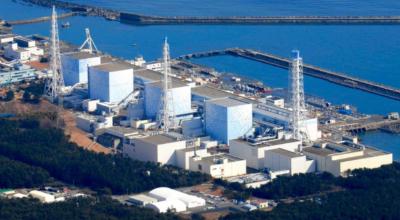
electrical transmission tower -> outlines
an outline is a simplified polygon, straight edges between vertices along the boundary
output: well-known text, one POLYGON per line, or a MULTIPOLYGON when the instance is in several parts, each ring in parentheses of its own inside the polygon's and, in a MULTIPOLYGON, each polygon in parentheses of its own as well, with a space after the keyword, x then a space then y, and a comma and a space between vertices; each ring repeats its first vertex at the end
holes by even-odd
POLYGON ((90 53, 90 54, 94 53, 98 53, 98 50, 91 36, 89 28, 85 28, 86 38, 86 39, 79 49, 79 50, 84 51, 86 51, 90 53))
POLYGON ((290 96, 292 104, 292 111, 291 126, 293 134, 293 138, 303 141, 303 135, 300 129, 300 121, 305 118, 305 106, 304 95, 303 72, 303 63, 302 59, 298 50, 292 50, 292 56, 293 56, 290 68, 290 79, 291 85, 290 92, 290 96))
POLYGON ((61 66, 60 51, 59 38, 57 18, 57 13, 54 5, 53 8, 51 22, 50 55, 50 62, 49 69, 52 73, 52 77, 50 77, 46 80, 45 89, 45 94, 50 100, 52 102, 56 101, 59 96, 63 91, 64 87, 63 73, 62 72, 61 66))
POLYGON ((171 80, 169 76, 171 73, 170 54, 169 45, 166 37, 163 48, 163 69, 162 90, 160 100, 160 108, 157 120, 158 120, 159 126, 164 132, 168 132, 170 128, 174 128, 175 124, 175 118, 173 106, 173 97, 171 89, 172 85, 171 80))

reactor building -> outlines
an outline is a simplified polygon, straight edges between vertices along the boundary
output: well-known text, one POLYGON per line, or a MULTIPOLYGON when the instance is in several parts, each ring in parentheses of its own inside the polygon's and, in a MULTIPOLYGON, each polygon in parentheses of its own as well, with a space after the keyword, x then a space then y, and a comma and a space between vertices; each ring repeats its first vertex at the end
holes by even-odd
MULTIPOLYGON (((176 80, 174 80, 168 93, 168 99, 172 105, 170 108, 170 115, 174 115, 177 116, 189 114, 193 112, 191 108, 191 88, 190 86, 176 80)), ((155 119, 160 109, 160 104, 162 92, 162 81, 147 83, 145 85, 145 114, 147 118, 155 119)))
POLYGON ((70 53, 65 53, 61 55, 63 75, 64 79, 65 86, 72 86, 78 83, 88 83, 88 67, 102 64, 101 63, 101 58, 99 55, 93 54, 86 52, 74 52, 70 53))
POLYGON ((132 93, 134 89, 134 77, 133 68, 129 65, 123 63, 115 62, 108 63, 89 67, 89 95, 90 99, 98 99, 103 102, 118 103, 122 101, 132 93))
POLYGON ((247 133, 252 129, 253 122, 252 111, 252 104, 247 103, 233 98, 223 98, 217 99, 209 100, 205 102, 205 127, 206 133, 216 140, 220 141, 220 142, 225 144, 229 144, 229 140, 235 139, 245 135, 247 133))

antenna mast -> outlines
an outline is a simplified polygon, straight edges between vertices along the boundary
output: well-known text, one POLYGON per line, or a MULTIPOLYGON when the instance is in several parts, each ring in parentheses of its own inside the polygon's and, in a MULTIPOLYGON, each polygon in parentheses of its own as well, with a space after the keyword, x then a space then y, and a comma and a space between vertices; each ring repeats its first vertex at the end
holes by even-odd
POLYGON ((84 51, 86 51, 92 54, 93 53, 98 53, 98 50, 91 36, 89 28, 85 28, 86 38, 86 39, 79 49, 79 50, 84 51))
POLYGON ((52 77, 46 80, 45 90, 45 94, 53 103, 58 97, 64 88, 64 83, 62 71, 61 66, 60 52, 59 39, 58 27, 57 18, 57 13, 54 5, 53 7, 51 21, 50 56, 50 67, 49 69, 52 73, 52 77))
POLYGON ((170 128, 174 128, 175 118, 173 108, 173 99, 171 90, 172 86, 171 80, 169 76, 171 74, 170 57, 170 52, 169 45, 166 37, 165 39, 163 49, 163 71, 162 90, 160 101, 160 111, 158 117, 158 119, 160 126, 164 132, 168 132, 170 128))
POLYGON ((298 50, 292 50, 292 62, 290 68, 290 72, 291 88, 290 93, 292 105, 292 112, 291 125, 293 134, 293 138, 298 140, 303 141, 303 137, 300 130, 300 122, 304 117, 305 106, 304 95, 303 69, 303 63, 302 59, 298 50))

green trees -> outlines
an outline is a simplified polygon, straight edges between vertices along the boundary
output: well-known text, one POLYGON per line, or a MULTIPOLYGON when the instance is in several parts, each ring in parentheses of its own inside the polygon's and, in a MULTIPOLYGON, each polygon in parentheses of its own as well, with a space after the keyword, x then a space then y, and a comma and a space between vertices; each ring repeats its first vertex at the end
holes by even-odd
POLYGON ((27 164, 12 160, 6 158, 0 155, 0 188, 7 188, 30 187, 36 187, 41 186, 49 181, 50 176, 46 170, 36 167, 31 166, 27 164))
MULTIPOLYGON (((259 211, 248 213, 240 213, 228 215, 223 219, 250 219, 254 220, 263 219, 283 219, 287 220, 296 219, 352 219, 398 219, 400 215, 400 199, 400 190, 398 190, 400 185, 400 164, 396 162, 391 165, 384 166, 378 169, 370 170, 365 169, 353 171, 350 177, 346 178, 335 178, 327 176, 316 176, 316 178, 325 179, 323 178, 331 179, 331 186, 342 187, 346 190, 327 194, 323 196, 315 196, 304 201, 296 201, 290 204, 279 204, 272 212, 263 212, 259 211)), ((323 182, 326 180, 317 180, 323 182)))
POLYGON ((335 178, 331 174, 327 173, 319 174, 309 173, 307 174, 297 174, 293 176, 280 176, 272 182, 268 184, 264 185, 257 189, 254 189, 252 193, 254 196, 263 198, 272 199, 278 199, 290 197, 296 197, 314 194, 319 192, 328 190, 332 188, 335 182, 335 178))
POLYGON ((74 144, 69 142, 61 130, 39 128, 39 124, 28 120, 20 121, 0 120, 0 139, 0 155, 35 166, 40 167, 45 170, 53 177, 68 183, 91 188, 100 192, 106 192, 110 190, 116 194, 130 193, 146 191, 159 186, 176 187, 194 185, 209 180, 210 176, 200 173, 187 171, 171 166, 163 166, 153 163, 136 161, 118 156, 99 154, 93 153, 78 147, 74 144))

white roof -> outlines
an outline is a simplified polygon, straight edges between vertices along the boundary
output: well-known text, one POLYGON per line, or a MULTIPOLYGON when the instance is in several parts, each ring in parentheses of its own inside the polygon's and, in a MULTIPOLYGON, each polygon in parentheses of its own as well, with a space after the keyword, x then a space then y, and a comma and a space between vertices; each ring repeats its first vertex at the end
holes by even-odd
POLYGON ((55 197, 52 195, 41 191, 35 190, 29 192, 29 195, 42 201, 49 202, 51 202, 55 200, 55 197))
POLYGON ((163 199, 167 200, 168 199, 177 199, 181 201, 185 204, 187 208, 192 208, 197 207, 204 206, 206 202, 204 199, 192 195, 186 194, 181 192, 170 188, 164 187, 159 187, 149 192, 149 195, 153 197, 158 198, 161 200, 163 199))
POLYGON ((158 201, 157 199, 143 194, 137 194, 139 195, 130 196, 129 199, 131 200, 140 201, 146 203, 154 203, 158 201))
POLYGON ((169 210, 177 212, 181 212, 186 211, 186 205, 181 201, 177 199, 171 198, 168 199, 163 201, 149 204, 146 205, 147 208, 150 208, 160 213, 165 213, 169 210))

